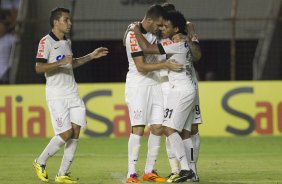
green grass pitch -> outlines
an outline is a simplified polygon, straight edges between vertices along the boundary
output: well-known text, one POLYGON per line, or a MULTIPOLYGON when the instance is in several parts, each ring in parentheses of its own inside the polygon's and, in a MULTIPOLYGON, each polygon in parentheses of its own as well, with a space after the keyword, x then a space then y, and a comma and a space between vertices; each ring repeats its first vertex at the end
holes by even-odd
MULTIPOLYGON (((202 137, 201 144, 200 156, 198 164, 198 170, 201 181, 199 183, 208 184, 277 184, 282 184, 282 137, 277 136, 275 137, 232 137, 226 138, 220 137, 216 138, 210 137, 202 137)), ((79 177, 79 184, 115 184, 124 183, 127 170, 127 138, 119 138, 115 139, 111 138, 86 138, 80 140, 76 156, 70 171, 73 177, 79 177)), ((0 138, 0 184, 36 184, 41 183, 35 175, 32 165, 33 160, 39 155, 49 141, 49 139, 20 139, 0 138)), ((53 157, 48 160, 47 169, 50 179, 49 183, 55 183, 54 178, 59 168, 62 155, 62 150, 53 157)), ((169 167, 166 155, 163 139, 159 157, 157 161, 156 168, 161 176, 165 176, 169 174, 169 167)), ((143 137, 138 166, 139 175, 142 176, 142 172, 144 168, 147 144, 147 139, 143 137)))

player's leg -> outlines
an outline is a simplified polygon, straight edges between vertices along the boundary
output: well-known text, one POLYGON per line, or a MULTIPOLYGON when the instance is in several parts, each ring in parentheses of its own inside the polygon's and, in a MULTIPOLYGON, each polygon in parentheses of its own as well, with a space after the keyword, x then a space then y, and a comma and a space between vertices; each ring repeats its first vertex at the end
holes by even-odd
POLYGON ((73 162, 74 156, 77 149, 78 139, 80 130, 80 126, 75 124, 73 124, 73 128, 72 128, 74 133, 72 137, 66 142, 64 152, 63 158, 60 166, 59 171, 55 179, 56 182, 63 183, 77 183, 77 181, 76 180, 71 178, 68 171, 70 167, 73 162))
POLYGON ((195 178, 194 176, 193 181, 198 182, 199 180, 199 178, 197 172, 197 162, 199 157, 200 143, 199 125, 202 124, 202 121, 200 107, 199 98, 199 94, 198 91, 195 100, 195 104, 194 119, 191 130, 191 136, 194 149, 193 156, 194 154, 195 166, 195 171, 196 169, 195 178))
POLYGON ((186 154, 188 161, 189 167, 194 171, 192 172, 196 173, 196 169, 194 155, 194 149, 191 136, 192 123, 194 122, 195 106, 190 112, 186 121, 184 128, 181 133, 181 135, 183 142, 185 146, 186 154))
POLYGON ((193 124, 192 127, 191 136, 194 149, 194 157, 196 163, 198 161, 200 146, 200 136, 199 132, 198 127, 199 124, 193 124))
MULTIPOLYGON (((195 90, 192 89, 188 91, 186 86, 177 86, 172 89, 170 93, 170 99, 168 99, 168 106, 167 104, 168 109, 166 110, 164 126, 171 128, 180 132, 182 131, 186 123, 188 116, 190 112, 194 106, 195 90)), ((166 132, 169 140, 173 146, 174 153, 179 162, 181 167, 181 171, 179 173, 179 177, 173 180, 173 182, 182 182, 192 178, 194 176, 194 172, 189 167, 186 155, 185 146, 180 135, 175 131, 172 135, 170 132, 166 132)))
POLYGON ((184 144, 178 132, 181 132, 184 126, 189 113, 193 106, 195 94, 195 91, 188 91, 180 89, 176 87, 171 90, 169 97, 167 107, 165 114, 165 119, 163 125, 166 126, 165 130, 165 134, 170 142, 174 148, 174 153, 180 164, 181 170, 178 178, 172 182, 181 182, 193 177, 194 173, 190 169, 188 165, 184 144))
POLYGON ((197 161, 199 156, 200 144, 200 138, 199 129, 199 125, 202 124, 202 120, 200 110, 199 101, 199 97, 196 97, 196 98, 195 110, 194 119, 191 130, 191 136, 194 148, 194 156, 196 163, 197 161))
MULTIPOLYGON (((172 149, 173 149, 171 144, 166 137, 166 151, 168 156, 169 164, 170 164, 171 170, 170 174, 166 177, 168 180, 169 183, 173 179, 177 176, 178 176, 179 170, 178 161, 172 149)), ((171 87, 169 82, 167 76, 165 76, 161 78, 161 85, 163 96, 164 107, 164 111, 167 104, 168 94, 170 90, 171 87)), ((161 73, 165 72, 166 71, 161 71, 161 73)))
POLYGON ((66 104, 67 104, 65 100, 50 100, 49 102, 48 100, 48 105, 51 117, 51 119, 54 131, 56 135, 51 139, 49 143, 45 148, 38 158, 34 161, 33 165, 36 173, 39 179, 43 181, 48 182, 48 175, 46 169, 46 163, 48 159, 49 158, 59 151, 59 150, 68 140, 72 135, 73 131, 70 123, 68 123, 69 121, 69 112, 68 112, 66 104))
POLYGON ((132 129, 128 142, 128 165, 127 182, 130 183, 140 183, 140 180, 138 178, 136 169, 137 161, 138 163, 139 152, 141 144, 141 137, 142 137, 144 133, 144 129, 147 121, 147 110, 148 95, 147 90, 148 90, 146 86, 142 86, 144 87, 138 87, 130 88, 126 87, 126 89, 125 93, 127 106, 128 106, 130 121, 132 129))
POLYGON ((160 85, 153 85, 155 86, 150 86, 150 95, 147 106, 147 109, 151 109, 148 117, 150 126, 150 133, 148 141, 148 147, 146 163, 144 171, 143 179, 144 181, 161 182, 165 182, 167 178, 160 177, 154 169, 154 165, 157 159, 159 151, 161 139, 163 132, 162 121, 163 123, 163 100, 162 93, 160 85))
POLYGON ((148 149, 146 163, 144 173, 142 179, 143 177, 143 181, 160 182, 165 182, 166 180, 166 178, 159 176, 157 172, 154 169, 154 165, 157 159, 159 151, 161 139, 161 135, 163 134, 163 128, 161 124, 154 124, 150 126, 151 131, 149 136, 148 143, 148 149))
POLYGON ((138 178, 137 174, 136 167, 138 160, 139 156, 139 152, 141 145, 141 137, 142 137, 144 133, 145 125, 135 125, 137 126, 132 126, 132 131, 129 138, 128 143, 128 165, 127 182, 130 183, 140 183, 140 181, 138 178))
MULTIPOLYGON (((171 173, 167 176, 168 180, 172 178, 170 177, 174 178, 174 175, 178 175, 179 171, 178 161, 174 154, 172 148, 173 150, 171 143, 169 142, 167 138, 166 139, 166 150, 168 157, 169 162, 171 169, 171 173)), ((167 104, 168 94, 171 87, 169 82, 167 76, 165 76, 161 78, 161 85, 163 96, 164 108, 167 104)), ((164 72, 166 71, 162 71, 160 72, 164 72)), ((165 108, 164 109, 165 112, 165 108)))
POLYGON ((194 150, 193 151, 193 155, 195 166, 195 177, 191 179, 195 182, 199 182, 200 181, 197 171, 197 162, 199 157, 200 143, 200 137, 198 129, 198 125, 200 124, 194 124, 192 125, 191 136, 192 142, 194 150))
POLYGON ((193 151, 194 153, 194 149, 191 136, 191 132, 187 130, 183 130, 181 134, 181 138, 182 137, 185 148, 187 160, 188 160, 189 167, 193 170, 194 173, 196 173, 196 169, 194 156, 193 151))
POLYGON ((180 170, 179 169, 179 163, 173 151, 174 147, 173 149, 172 146, 169 140, 168 139, 167 137, 166 140, 166 149, 169 161, 170 167, 171 167, 171 171, 169 175, 167 177, 167 182, 172 182, 177 176, 178 178, 178 174, 180 170))
POLYGON ((81 127, 85 127, 86 125, 86 111, 85 106, 83 102, 80 98, 76 98, 72 99, 69 99, 68 102, 69 106, 68 106, 70 113, 70 119, 72 127, 73 133, 72 137, 67 141, 65 146, 64 153, 60 167, 59 171, 55 179, 56 182, 71 183, 77 183, 77 181, 71 178, 68 173, 70 167, 73 162, 76 150, 77 150, 78 141, 81 127))

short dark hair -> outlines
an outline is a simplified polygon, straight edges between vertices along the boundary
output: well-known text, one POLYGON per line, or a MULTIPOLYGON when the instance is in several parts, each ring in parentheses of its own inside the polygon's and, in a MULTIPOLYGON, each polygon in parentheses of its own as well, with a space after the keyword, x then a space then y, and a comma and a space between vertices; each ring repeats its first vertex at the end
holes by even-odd
POLYGON ((158 19, 160 17, 164 17, 166 12, 164 10, 161 5, 152 5, 147 11, 145 15, 146 18, 150 18, 154 20, 158 19))
POLYGON ((163 3, 162 6, 165 12, 166 11, 167 12, 172 11, 176 11, 175 6, 171 3, 165 2, 167 3, 163 3))
POLYGON ((56 8, 51 11, 50 20, 49 18, 50 22, 50 25, 53 29, 54 25, 54 20, 59 20, 62 15, 63 11, 65 13, 70 13, 70 10, 69 9, 57 7, 58 8, 56 8))
POLYGON ((178 11, 171 11, 167 13, 165 17, 165 20, 170 21, 172 23, 173 27, 177 27, 179 29, 178 33, 181 33, 186 35, 187 34, 186 27, 186 20, 183 14, 178 11))

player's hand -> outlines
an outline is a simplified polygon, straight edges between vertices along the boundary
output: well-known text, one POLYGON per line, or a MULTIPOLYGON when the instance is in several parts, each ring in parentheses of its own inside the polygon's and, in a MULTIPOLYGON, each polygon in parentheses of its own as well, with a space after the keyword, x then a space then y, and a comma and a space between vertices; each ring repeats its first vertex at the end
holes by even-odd
POLYGON ((192 22, 187 21, 186 24, 188 32, 189 38, 193 41, 198 41, 198 35, 196 33, 194 25, 192 22))
POLYGON ((166 65, 169 70, 175 71, 178 72, 176 71, 181 71, 183 67, 183 65, 176 63, 175 60, 171 59, 168 59, 166 63, 166 65))
POLYGON ((183 42, 188 41, 189 41, 189 37, 186 35, 184 35, 180 33, 178 34, 177 34, 173 36, 173 40, 175 43, 183 41, 183 42))
POLYGON ((109 53, 108 49, 104 47, 100 47, 94 50, 94 51, 89 54, 91 58, 91 59, 95 59, 105 56, 109 53))
POLYGON ((130 31, 134 31, 135 33, 139 31, 140 31, 140 22, 134 22, 130 24, 128 28, 130 31))

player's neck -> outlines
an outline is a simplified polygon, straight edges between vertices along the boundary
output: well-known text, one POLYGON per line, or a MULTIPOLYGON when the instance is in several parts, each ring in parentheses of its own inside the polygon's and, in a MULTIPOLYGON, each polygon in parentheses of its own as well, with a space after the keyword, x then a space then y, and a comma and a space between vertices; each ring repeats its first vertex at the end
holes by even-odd
POLYGON ((60 40, 64 40, 65 36, 66 35, 62 32, 54 28, 53 27, 52 31, 56 37, 60 40))
POLYGON ((149 25, 145 22, 147 21, 142 20, 141 24, 142 28, 144 31, 142 32, 146 31, 144 32, 149 32, 149 25))

